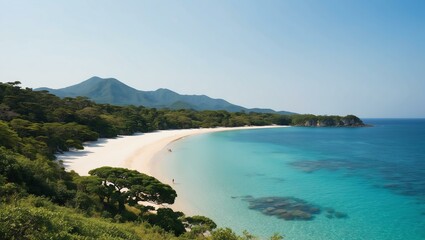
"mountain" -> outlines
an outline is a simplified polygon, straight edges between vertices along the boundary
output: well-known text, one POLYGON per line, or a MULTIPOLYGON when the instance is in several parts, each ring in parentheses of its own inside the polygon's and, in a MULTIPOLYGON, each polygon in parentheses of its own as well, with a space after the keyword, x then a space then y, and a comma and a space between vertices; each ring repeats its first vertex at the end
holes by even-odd
POLYGON ((242 111, 249 112, 272 113, 287 114, 293 114, 294 113, 283 111, 277 112, 271 109, 264 109, 258 108, 250 109, 240 106, 232 104, 222 99, 214 99, 204 95, 182 95, 167 89, 162 88, 155 91, 143 91, 135 89, 125 84, 114 78, 107 78, 93 77, 76 85, 58 89, 45 88, 47 87, 35 89, 37 91, 41 91, 45 90, 60 97, 70 97, 85 96, 97 103, 106 103, 116 105, 129 105, 142 106, 154 108, 184 109, 205 110, 225 110, 231 112, 238 112, 242 111))

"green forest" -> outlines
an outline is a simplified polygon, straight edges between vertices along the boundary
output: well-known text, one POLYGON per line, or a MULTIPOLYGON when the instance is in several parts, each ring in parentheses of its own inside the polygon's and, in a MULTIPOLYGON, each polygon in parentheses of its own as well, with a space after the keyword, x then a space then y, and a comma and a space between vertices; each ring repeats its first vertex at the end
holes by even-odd
MULTIPOLYGON (((96 140, 100 137, 112 138, 121 135, 130 135, 137 132, 148 132, 167 129, 204 128, 223 126, 228 127, 251 125, 301 125, 305 126, 360 125, 361 120, 354 116, 341 117, 333 116, 328 117, 309 115, 288 115, 217 111, 174 110, 147 108, 140 106, 114 106, 106 104, 97 104, 84 97, 68 98, 59 98, 45 91, 34 91, 29 88, 21 88, 19 82, 0 83, 0 235, 5 239, 214 239, 256 239, 246 231, 240 237, 228 228, 218 228, 212 220, 202 216, 186 216, 181 212, 176 212, 168 208, 155 209, 138 204, 138 200, 159 204, 173 204, 177 194, 172 187, 142 173, 132 170, 120 168, 104 167, 91 170, 89 176, 80 176, 74 172, 67 172, 59 161, 55 161, 55 154, 74 149, 83 149, 83 143, 96 140)), ((283 239, 280 235, 276 234, 270 239, 283 239)))

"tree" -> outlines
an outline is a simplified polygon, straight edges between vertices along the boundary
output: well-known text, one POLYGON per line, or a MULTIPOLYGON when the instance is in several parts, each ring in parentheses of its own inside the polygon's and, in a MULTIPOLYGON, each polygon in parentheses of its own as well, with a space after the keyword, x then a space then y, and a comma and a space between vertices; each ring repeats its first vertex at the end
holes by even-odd
POLYGON ((250 233, 246 230, 244 230, 243 233, 243 240, 254 240, 258 239, 258 238, 250 233))
POLYGON ((160 227, 169 232, 171 232, 178 236, 186 232, 185 228, 180 218, 184 216, 185 215, 181 212, 174 212, 172 209, 168 208, 161 208, 157 210, 157 214, 155 216, 154 214, 149 216, 148 221, 151 224, 156 225, 160 227))
POLYGON ((187 217, 183 218, 182 221, 186 228, 192 229, 191 230, 191 235, 196 236, 201 235, 216 228, 217 226, 214 221, 206 217, 195 215, 197 216, 187 217))
POLYGON ((20 140, 16 132, 11 129, 6 122, 0 121, 0 146, 3 146, 9 148, 15 148, 20 140))
POLYGON ((14 153, 9 150, 7 150, 3 147, 0 147, 0 176, 3 176, 5 182, 12 182, 16 183, 21 184, 24 182, 24 170, 17 160, 18 155, 14 153))
POLYGON ((239 239, 235 233, 229 228, 220 228, 216 230, 212 233, 212 240, 239 240, 239 239))
POLYGON ((273 233, 275 234, 271 236, 270 239, 271 240, 283 240, 284 238, 284 237, 277 233, 273 233))
POLYGON ((0 120, 6 120, 8 121, 16 117, 20 115, 16 113, 12 111, 11 111, 9 106, 3 103, 0 103, 0 120))
POLYGON ((146 201, 158 204, 164 204, 162 203, 172 204, 177 196, 176 192, 168 185, 162 183, 153 177, 147 175, 134 170, 131 170, 123 168, 103 167, 89 171, 89 174, 96 177, 91 180, 102 186, 95 191, 102 200, 102 201, 110 205, 117 205, 119 211, 123 211, 125 208, 125 204, 134 205, 141 201, 146 201))
POLYGON ((97 106, 93 107, 86 107, 80 110, 76 111, 76 116, 78 123, 85 125, 86 125, 92 130, 98 133, 102 137, 116 137, 117 133, 117 132, 113 125, 109 124, 109 122, 103 118, 101 117, 103 113, 100 108, 100 106, 97 106))

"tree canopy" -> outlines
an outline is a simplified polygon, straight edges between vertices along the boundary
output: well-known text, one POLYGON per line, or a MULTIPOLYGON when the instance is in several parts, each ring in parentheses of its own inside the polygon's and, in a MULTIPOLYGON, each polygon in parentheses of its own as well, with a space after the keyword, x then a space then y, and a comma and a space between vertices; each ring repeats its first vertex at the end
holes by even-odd
POLYGON ((168 185, 162 183, 153 177, 147 175, 134 170, 131 170, 123 168, 101 167, 90 171, 89 174, 93 176, 89 184, 101 186, 96 192, 101 200, 110 206, 117 205, 119 210, 124 210, 124 204, 135 205, 140 201, 145 201, 157 204, 173 204, 175 199, 177 196, 176 192, 168 185))

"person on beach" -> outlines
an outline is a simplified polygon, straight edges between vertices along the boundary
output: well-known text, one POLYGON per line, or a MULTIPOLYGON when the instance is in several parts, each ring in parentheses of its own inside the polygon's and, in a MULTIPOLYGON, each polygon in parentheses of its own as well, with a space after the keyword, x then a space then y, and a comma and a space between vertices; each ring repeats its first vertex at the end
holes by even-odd
POLYGON ((172 179, 172 183, 174 184, 174 179, 172 179))

